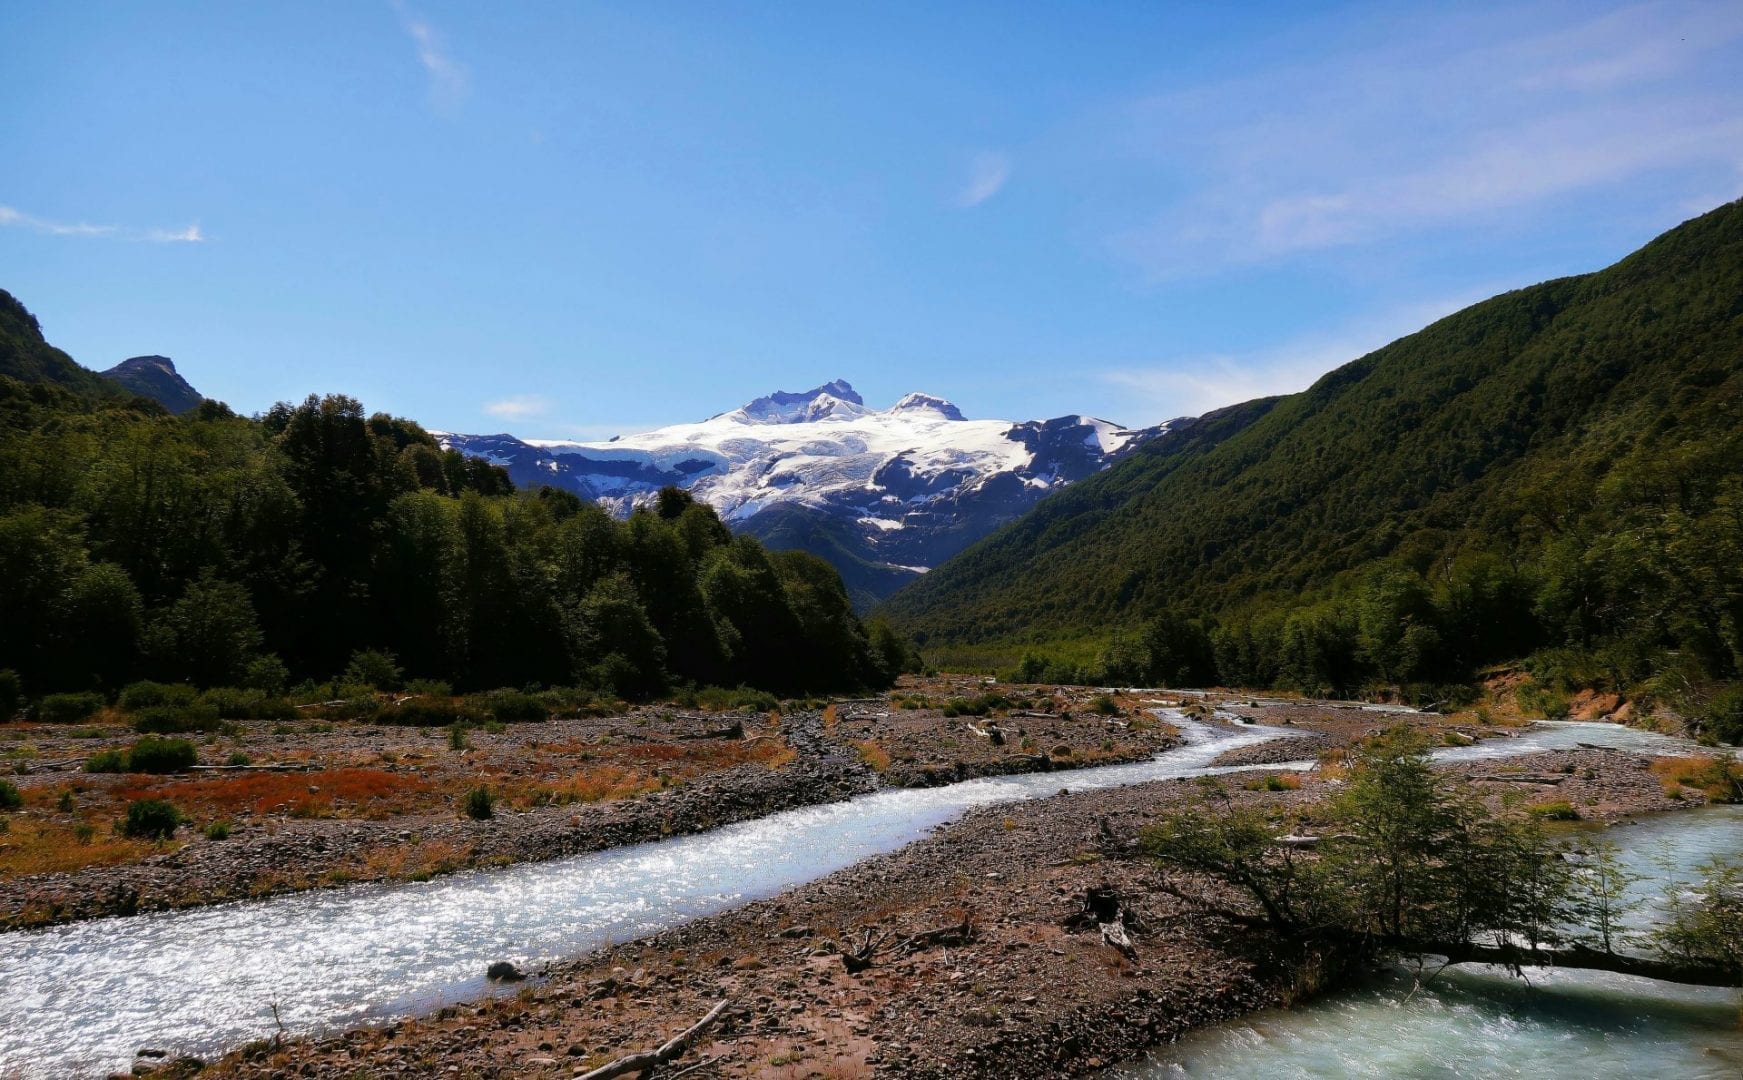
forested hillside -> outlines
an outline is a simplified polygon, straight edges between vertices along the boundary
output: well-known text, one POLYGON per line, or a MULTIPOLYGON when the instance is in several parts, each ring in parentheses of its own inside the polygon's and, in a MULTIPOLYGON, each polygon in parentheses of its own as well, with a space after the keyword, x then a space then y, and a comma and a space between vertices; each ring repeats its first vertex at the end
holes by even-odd
POLYGON ((1535 654, 1565 680, 1624 685, 1654 679, 1692 691, 1713 708, 1715 680, 1735 679, 1743 660, 1743 204, 1732 203, 1678 227, 1608 270, 1515 291, 1476 305, 1330 373, 1220 444, 1205 449, 1154 447, 1041 503, 1034 511, 898 594, 887 611, 925 644, 990 643, 1038 649, 1064 642, 1100 642, 1107 672, 1154 678, 1353 691, 1364 685, 1467 680, 1481 664, 1535 654))
POLYGON ((27 691, 110 690, 138 677, 282 689, 287 679, 333 679, 362 649, 391 652, 407 675, 447 681, 461 688, 579 685, 630 696, 657 692, 674 680, 798 693, 882 685, 906 657, 886 633, 877 653, 833 569, 811 555, 766 552, 756 541, 731 535, 712 511, 674 490, 623 522, 563 492, 516 493, 501 469, 441 448, 415 422, 366 411, 349 397, 315 397, 247 419, 210 400, 182 417, 120 391, 44 343, 36 322, 9 294, 0 296, 0 669, 18 672, 27 691))

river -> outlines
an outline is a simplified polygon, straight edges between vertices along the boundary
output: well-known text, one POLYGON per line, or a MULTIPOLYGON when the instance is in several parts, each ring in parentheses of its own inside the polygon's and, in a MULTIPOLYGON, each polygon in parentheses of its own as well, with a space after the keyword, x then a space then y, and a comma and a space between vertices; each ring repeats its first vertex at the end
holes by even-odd
MULTIPOLYGON (((363 886, 0 934, 0 1075, 31 1077, 98 1075, 128 1068, 141 1047, 206 1056, 273 1033, 277 1021, 292 1035, 332 1031, 491 993, 481 974, 490 962, 508 958, 529 969, 766 897, 908 843, 976 806, 1051 795, 1062 787, 1080 790, 1219 772, 1208 763, 1227 749, 1297 734, 1288 728, 1198 722, 1168 712, 1187 744, 1145 762, 1054 773, 980 779, 939 788, 888 790, 825 806, 788 811, 701 834, 540 863, 462 873, 423 883, 363 886)), ((1444 752, 1449 757, 1498 749, 1524 754, 1570 737, 1568 725, 1554 725, 1512 739, 1444 752)), ((1688 748, 1686 744, 1609 725, 1580 725, 1579 741, 1650 745, 1661 752, 1688 748)))

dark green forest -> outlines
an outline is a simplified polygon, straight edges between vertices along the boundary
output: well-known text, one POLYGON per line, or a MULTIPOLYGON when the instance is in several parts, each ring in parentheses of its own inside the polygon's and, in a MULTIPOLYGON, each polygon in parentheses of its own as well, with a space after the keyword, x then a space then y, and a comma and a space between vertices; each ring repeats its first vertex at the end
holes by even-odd
POLYGON ((0 291, 0 671, 14 671, 26 694, 114 690, 139 678, 281 691, 289 681, 334 679, 358 653, 390 653, 404 674, 461 688, 579 686, 634 699, 684 685, 748 686, 786 695, 886 686, 911 656, 888 628, 862 626, 834 569, 810 554, 767 551, 753 539, 732 535, 711 510, 673 488, 623 522, 560 491, 516 492, 500 468, 445 450, 413 421, 367 412, 352 398, 311 396, 250 419, 212 400, 179 417, 121 390, 46 344, 36 320, 10 295, 0 291))
POLYGON ((1330 373, 1306 391, 1221 418, 1218 436, 1163 440, 1057 495, 892 598, 885 612, 928 650, 966 646, 1026 659, 1026 675, 1186 685, 1214 683, 1341 693, 1413 685, 1436 697, 1492 664, 1525 660, 1546 687, 1652 688, 1736 738, 1743 735, 1743 697, 1731 686, 1743 667, 1743 203, 1732 203, 1678 227, 1607 270, 1510 292, 1466 309, 1330 373), (1059 656, 1096 656, 1095 662, 1061 664, 1059 656))

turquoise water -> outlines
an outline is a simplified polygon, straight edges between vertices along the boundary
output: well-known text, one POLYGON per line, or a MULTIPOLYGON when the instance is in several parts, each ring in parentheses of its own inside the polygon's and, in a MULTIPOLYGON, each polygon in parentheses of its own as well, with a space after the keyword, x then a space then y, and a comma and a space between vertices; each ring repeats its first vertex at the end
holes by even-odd
MULTIPOLYGON (((1176 1078, 1294 1080, 1345 1078, 1529 1078, 1545 1080, 1605 1080, 1622 1077, 1733 1080, 1743 1076, 1743 1032, 1738 991, 1680 986, 1600 972, 1534 971, 1524 981, 1484 965, 1451 969, 1423 989, 1401 971, 1295 1010, 1275 1010, 1190 1035, 1179 1043, 1152 1051, 1151 1060, 1115 1073, 1125 1080, 1176 1078)), ((1695 879, 1698 865, 1715 856, 1743 857, 1743 806, 1686 811, 1604 831, 1621 847, 1628 866, 1655 878, 1634 887, 1643 904, 1632 921, 1645 926, 1666 886, 1695 879)))

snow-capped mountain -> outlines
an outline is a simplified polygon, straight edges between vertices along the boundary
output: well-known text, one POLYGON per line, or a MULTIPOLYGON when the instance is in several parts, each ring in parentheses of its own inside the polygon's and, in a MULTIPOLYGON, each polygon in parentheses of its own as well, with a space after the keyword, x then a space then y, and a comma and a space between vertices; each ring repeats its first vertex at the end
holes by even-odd
POLYGON ((666 485, 678 485, 714 507, 726 522, 775 546, 811 550, 837 564, 859 604, 867 606, 1027 509, 1047 492, 1099 470, 1170 425, 1134 430, 1092 417, 1073 415, 1045 421, 970 420, 951 402, 921 393, 908 394, 886 410, 871 409, 847 381, 837 380, 802 393, 776 392, 699 423, 677 425, 603 442, 524 440, 507 435, 434 434, 445 445, 506 467, 518 485, 562 487, 622 515, 666 485))

